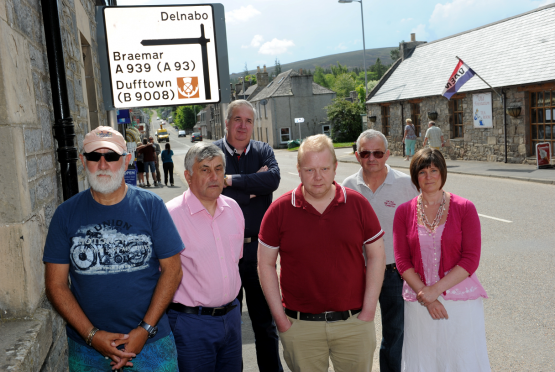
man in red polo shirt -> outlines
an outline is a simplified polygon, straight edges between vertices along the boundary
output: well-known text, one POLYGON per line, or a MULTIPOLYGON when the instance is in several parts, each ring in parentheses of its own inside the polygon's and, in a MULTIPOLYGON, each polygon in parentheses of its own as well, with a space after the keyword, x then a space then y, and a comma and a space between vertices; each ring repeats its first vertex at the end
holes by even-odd
POLYGON ((302 183, 294 190, 283 195, 272 204, 264 216, 259 235, 259 274, 261 284, 279 332, 284 349, 284 357, 290 369, 294 372, 327 370, 330 357, 336 371, 371 371, 376 339, 373 319, 385 272, 385 255, 382 237, 384 233, 370 204, 361 194, 334 182, 337 164, 332 141, 326 135, 316 135, 307 138, 299 148, 297 169, 302 183), (279 252, 281 262, 281 295, 275 266, 279 252), (362 246, 366 252, 367 262, 366 267, 362 246))

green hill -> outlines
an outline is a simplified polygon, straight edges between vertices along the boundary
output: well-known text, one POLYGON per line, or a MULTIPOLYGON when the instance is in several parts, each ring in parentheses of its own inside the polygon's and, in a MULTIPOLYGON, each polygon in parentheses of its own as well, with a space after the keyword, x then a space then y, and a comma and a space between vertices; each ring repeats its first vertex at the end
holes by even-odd
MULTIPOLYGON (((336 65, 338 62, 350 68, 358 67, 362 69, 363 65, 363 61, 362 50, 357 51, 335 54, 315 58, 294 62, 283 64, 281 64, 282 71, 286 71, 291 69, 296 70, 302 69, 305 70, 311 70, 313 73, 316 66, 320 66, 324 68, 328 68, 332 65, 336 65)), ((366 66, 368 67, 374 64, 379 57, 382 63, 388 65, 392 63, 390 56, 390 50, 398 48, 395 47, 388 48, 384 48, 366 49, 366 66)), ((230 79, 236 79, 243 76, 244 72, 230 73, 230 79)), ((273 65, 267 65, 267 69, 270 75, 272 74, 274 67, 273 65)), ((249 70, 249 74, 256 74, 256 69, 249 70)))

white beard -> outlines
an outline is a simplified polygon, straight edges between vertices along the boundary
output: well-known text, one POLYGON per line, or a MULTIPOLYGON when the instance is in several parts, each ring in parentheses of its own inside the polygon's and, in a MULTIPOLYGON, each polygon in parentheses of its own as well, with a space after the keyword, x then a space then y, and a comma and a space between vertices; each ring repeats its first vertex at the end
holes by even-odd
POLYGON ((109 194, 114 192, 121 186, 123 177, 124 177, 127 166, 124 160, 120 169, 114 173, 108 170, 98 170, 94 173, 91 173, 85 163, 85 167, 87 178, 91 188, 95 191, 104 194, 109 194), (103 177, 99 177, 100 174, 105 176, 103 177), (110 178, 104 177, 107 175, 110 178))

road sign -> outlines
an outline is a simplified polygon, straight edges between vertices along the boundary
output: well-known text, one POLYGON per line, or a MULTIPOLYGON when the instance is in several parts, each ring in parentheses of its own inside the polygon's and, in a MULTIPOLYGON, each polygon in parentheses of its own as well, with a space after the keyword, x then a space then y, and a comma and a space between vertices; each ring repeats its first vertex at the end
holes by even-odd
POLYGON ((304 118, 295 118, 294 121, 295 119, 295 123, 302 123, 304 122, 304 118))
POLYGON ((222 4, 208 4, 204 5, 178 6, 104 7, 104 18, 107 53, 111 83, 111 93, 114 107, 143 107, 216 103, 222 101, 219 64, 223 62, 227 63, 227 47, 225 37, 225 19, 214 15, 224 11, 222 4), (222 50, 222 43, 225 48, 225 61, 219 61, 218 52, 222 50), (218 30, 224 28, 223 38, 217 40, 218 30))

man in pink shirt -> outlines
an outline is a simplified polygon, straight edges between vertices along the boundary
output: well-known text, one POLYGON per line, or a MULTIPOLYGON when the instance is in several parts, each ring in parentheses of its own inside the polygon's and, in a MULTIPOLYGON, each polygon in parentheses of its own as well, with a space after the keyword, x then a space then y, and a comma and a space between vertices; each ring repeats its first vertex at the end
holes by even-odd
POLYGON ((206 143, 198 143, 190 148, 185 158, 185 175, 189 188, 184 194, 169 201, 166 205, 185 246, 181 254, 183 277, 167 312, 176 343, 178 354, 178 364, 180 372, 193 371, 213 372, 220 371, 230 372, 241 371, 242 357, 241 330, 241 321, 237 297, 241 284, 238 266, 239 260, 242 256, 245 223, 241 209, 235 201, 221 194, 224 185, 225 165, 225 157, 221 149, 214 145, 206 143))

